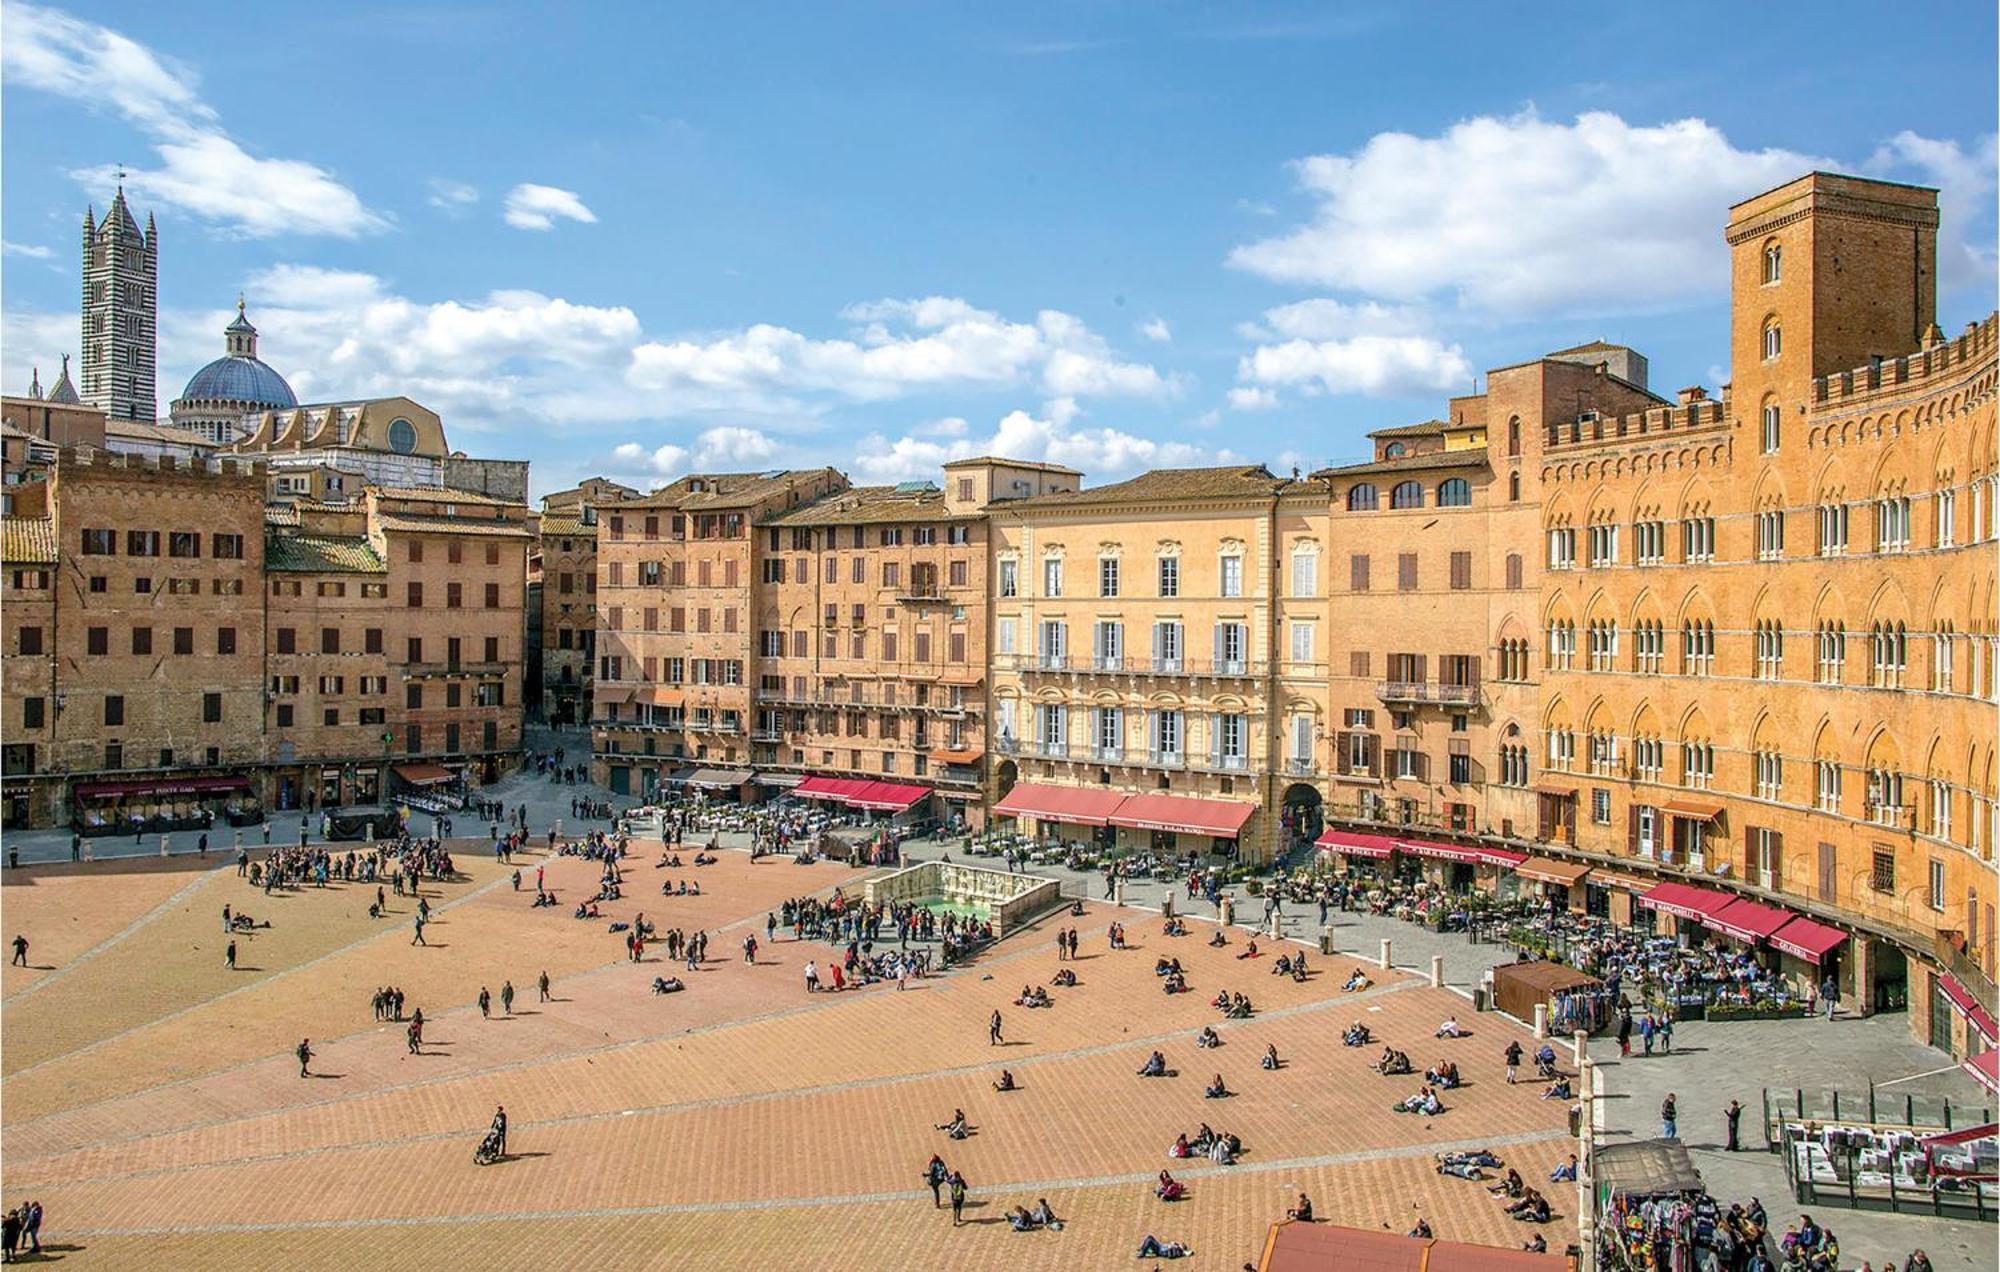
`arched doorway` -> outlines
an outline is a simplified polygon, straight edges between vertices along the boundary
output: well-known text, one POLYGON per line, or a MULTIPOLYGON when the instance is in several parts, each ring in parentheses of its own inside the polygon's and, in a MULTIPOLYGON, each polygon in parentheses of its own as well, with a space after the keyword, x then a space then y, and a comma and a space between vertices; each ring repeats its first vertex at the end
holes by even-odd
POLYGON ((1284 793, 1282 801, 1282 823, 1288 835, 1286 846, 1288 850, 1303 843, 1308 844, 1317 839, 1323 828, 1323 797, 1316 787, 1308 783, 1294 783, 1284 793))
POLYGON ((1018 768, 1016 763, 1010 759, 1001 762, 996 771, 996 798, 1003 799, 1011 790, 1018 780, 1018 768))

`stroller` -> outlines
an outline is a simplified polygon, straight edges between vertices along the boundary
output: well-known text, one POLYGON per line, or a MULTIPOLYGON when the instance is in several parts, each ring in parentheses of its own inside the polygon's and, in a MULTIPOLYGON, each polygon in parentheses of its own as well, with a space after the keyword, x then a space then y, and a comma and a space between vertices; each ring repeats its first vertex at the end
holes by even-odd
POLYGON ((474 1159, 475 1165, 488 1165, 499 1161, 501 1157, 501 1143, 500 1134, 497 1129, 489 1129, 475 1151, 474 1159))

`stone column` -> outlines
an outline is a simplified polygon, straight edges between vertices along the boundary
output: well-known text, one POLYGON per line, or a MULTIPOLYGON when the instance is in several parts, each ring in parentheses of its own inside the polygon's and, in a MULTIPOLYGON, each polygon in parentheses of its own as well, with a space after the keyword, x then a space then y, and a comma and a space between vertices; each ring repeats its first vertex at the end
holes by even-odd
POLYGON ((1580 1066, 1589 1063, 1587 1047, 1588 1043, 1588 1035, 1586 1031, 1576 1030, 1573 1036, 1573 1057, 1580 1066))
POLYGON ((1548 1026, 1547 1019, 1548 1011, 1546 1002, 1538 1002, 1534 1005, 1533 1022, 1534 1037, 1539 1040, 1546 1040, 1548 1036, 1548 1026))
POLYGON ((1125 883, 1122 878, 1114 882, 1113 893, 1114 904, 1123 907, 1126 903, 1125 883))
POLYGON ((1319 937, 1320 952, 1325 956, 1330 956, 1334 954, 1334 936, 1331 924, 1321 926, 1319 937))
POLYGON ((1175 896, 1170 888, 1164 896, 1161 910, 1163 918, 1170 919, 1175 916, 1175 896))
POLYGON ((1434 988, 1441 988, 1444 984, 1444 955, 1434 955, 1431 960, 1430 979, 1430 985, 1434 988))
POLYGON ((1392 941, 1388 938, 1383 938, 1380 943, 1379 965, 1384 971, 1392 966, 1392 941))

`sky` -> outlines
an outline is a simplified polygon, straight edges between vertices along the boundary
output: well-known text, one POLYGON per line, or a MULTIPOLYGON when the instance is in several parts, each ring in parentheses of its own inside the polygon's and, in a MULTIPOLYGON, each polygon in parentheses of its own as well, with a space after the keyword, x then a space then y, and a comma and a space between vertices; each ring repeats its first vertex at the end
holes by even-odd
POLYGON ((1726 207, 1817 167, 1940 187, 1940 321, 1949 333, 1994 309, 1996 8, 1955 0, 1911 23, 1864 4, 1770 5, 1748 26, 1738 5, 849 4, 159 3, 51 7, 0 3, 0 385, 16 394, 78 347, 79 233, 84 207, 106 208, 123 167, 128 201, 161 229, 160 413, 222 344, 239 293, 261 332, 260 352, 307 402, 405 394, 441 413, 452 445, 471 454, 532 460, 536 495, 599 473, 648 489, 685 472, 834 464, 862 483, 932 478, 949 458, 991 452, 1071 464, 1094 484, 1153 467, 1260 461, 1280 471, 1367 456, 1366 431, 1434 417, 1492 368, 1600 337, 1648 356, 1655 391, 1727 381, 1726 207))

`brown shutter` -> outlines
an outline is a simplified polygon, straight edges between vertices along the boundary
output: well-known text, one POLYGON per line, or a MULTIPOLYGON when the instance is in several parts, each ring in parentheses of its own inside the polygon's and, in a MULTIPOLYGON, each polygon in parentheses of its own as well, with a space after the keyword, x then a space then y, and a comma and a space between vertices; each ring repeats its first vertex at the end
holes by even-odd
POLYGON ((1823 842, 1818 845, 1819 896, 1821 901, 1831 903, 1836 900, 1836 851, 1833 844, 1823 842))
POLYGON ((1628 807, 1628 856, 1637 857, 1638 851, 1640 806, 1635 803, 1628 807))
POLYGON ((1773 830, 1770 835, 1772 860, 1772 886, 1774 890, 1783 890, 1785 877, 1784 868, 1783 834, 1773 830))
POLYGON ((1338 731, 1336 735, 1336 745, 1335 768, 1337 772, 1346 772, 1348 760, 1350 753, 1350 731, 1338 731))
POLYGON ((1756 864, 1756 842, 1757 828, 1746 823, 1744 827, 1744 849, 1743 856, 1744 866, 1742 878, 1744 883, 1751 884, 1757 879, 1756 864))
POLYGON ((1353 554, 1350 559, 1350 589, 1359 592, 1368 591, 1370 584, 1370 557, 1365 554, 1353 554))

